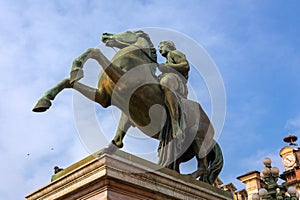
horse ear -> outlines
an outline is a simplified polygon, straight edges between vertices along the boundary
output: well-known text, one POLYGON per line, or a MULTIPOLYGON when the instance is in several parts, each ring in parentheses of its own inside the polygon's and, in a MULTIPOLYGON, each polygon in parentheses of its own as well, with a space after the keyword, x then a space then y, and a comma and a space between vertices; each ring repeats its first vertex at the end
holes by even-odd
POLYGON ((148 34, 141 30, 136 31, 133 33, 135 33, 140 37, 142 37, 149 41, 150 41, 150 38, 148 34))
POLYGON ((135 33, 141 35, 145 34, 145 32, 141 30, 137 30, 136 32, 135 30, 135 33))
POLYGON ((135 33, 140 37, 144 37, 144 38, 148 36, 144 31, 140 30, 133 32, 135 33))
MULTIPOLYGON (((140 37, 144 37, 142 38, 146 39, 149 44, 150 47, 153 47, 153 44, 148 34, 141 30, 137 30, 139 31, 134 31, 134 33, 135 33, 140 37)), ((154 49, 156 52, 155 48, 154 49)))

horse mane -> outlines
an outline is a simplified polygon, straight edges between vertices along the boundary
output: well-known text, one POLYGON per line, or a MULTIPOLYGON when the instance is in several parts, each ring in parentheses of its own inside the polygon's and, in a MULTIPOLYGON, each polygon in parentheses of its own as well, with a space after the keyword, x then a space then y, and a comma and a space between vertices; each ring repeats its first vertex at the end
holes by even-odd
MULTIPOLYGON (((141 30, 137 30, 139 31, 135 31, 136 34, 141 37, 145 39, 148 43, 150 47, 150 56, 154 62, 155 61, 157 64, 157 56, 156 49, 155 49, 153 44, 148 34, 141 30)), ((156 67, 152 67, 151 70, 152 75, 155 77, 156 77, 155 73, 156 71, 156 67)))
POLYGON ((157 62, 157 56, 156 49, 155 49, 153 44, 148 34, 141 30, 136 31, 134 32, 139 36, 143 38, 148 42, 150 47, 151 55, 150 55, 153 60, 157 62))

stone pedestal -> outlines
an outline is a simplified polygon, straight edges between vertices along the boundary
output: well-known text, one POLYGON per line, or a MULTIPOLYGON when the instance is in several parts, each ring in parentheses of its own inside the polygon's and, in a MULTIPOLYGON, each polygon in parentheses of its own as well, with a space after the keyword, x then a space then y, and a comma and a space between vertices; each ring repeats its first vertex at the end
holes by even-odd
POLYGON ((165 168, 135 156, 118 150, 114 155, 104 154, 98 158, 98 152, 61 171, 52 177, 52 182, 45 186, 30 194, 25 198, 28 200, 72 200, 76 199, 85 200, 153 200, 170 200, 183 199, 190 200, 194 199, 221 200, 228 200, 232 199, 231 193, 223 191, 205 183, 196 180, 186 175, 181 175, 174 171, 165 168))

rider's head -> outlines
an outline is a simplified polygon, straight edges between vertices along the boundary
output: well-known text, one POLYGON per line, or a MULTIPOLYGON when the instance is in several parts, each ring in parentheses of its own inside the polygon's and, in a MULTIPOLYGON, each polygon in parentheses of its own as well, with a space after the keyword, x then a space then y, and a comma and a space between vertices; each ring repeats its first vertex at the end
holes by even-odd
POLYGON ((171 41, 167 40, 165 41, 161 41, 158 46, 158 49, 160 53, 162 56, 166 56, 168 52, 175 50, 176 50, 175 44, 171 41))

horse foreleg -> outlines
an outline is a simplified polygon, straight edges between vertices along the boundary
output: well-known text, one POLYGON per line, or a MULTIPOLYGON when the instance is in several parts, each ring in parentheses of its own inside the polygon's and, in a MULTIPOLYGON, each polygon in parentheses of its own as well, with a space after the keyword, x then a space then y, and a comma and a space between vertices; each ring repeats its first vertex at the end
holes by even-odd
POLYGON ((198 165, 197 166, 197 170, 191 174, 192 177, 196 179, 199 177, 200 177, 209 173, 207 158, 208 157, 200 158, 197 156, 196 157, 198 165))
POLYGON ((77 82, 73 85, 73 89, 74 89, 79 92, 92 101, 93 101, 100 104, 103 108, 107 108, 108 107, 111 105, 111 96, 106 92, 104 88, 101 87, 97 89, 86 85, 79 82, 77 82))
POLYGON ((110 78, 114 83, 117 83, 120 78, 124 73, 119 67, 117 67, 111 63, 99 49, 95 48, 89 48, 89 49, 73 61, 72 67, 70 75, 71 75, 71 83, 72 83, 79 80, 84 77, 83 76, 83 71, 82 69, 84 64, 87 60, 91 58, 94 59, 101 65, 105 72, 110 78))
POLYGON ((118 147, 118 148, 122 148, 123 146, 123 140, 128 130, 132 125, 132 124, 128 117, 122 112, 117 131, 113 140, 112 139, 112 143, 118 147))
POLYGON ((35 106, 32 111, 35 112, 43 112, 50 108, 51 104, 51 100, 54 100, 57 95, 64 89, 67 88, 71 88, 70 80, 67 78, 63 80, 55 86, 49 90, 40 98, 35 106))

